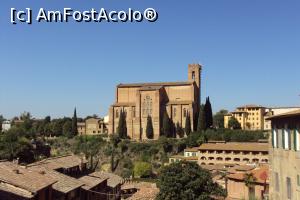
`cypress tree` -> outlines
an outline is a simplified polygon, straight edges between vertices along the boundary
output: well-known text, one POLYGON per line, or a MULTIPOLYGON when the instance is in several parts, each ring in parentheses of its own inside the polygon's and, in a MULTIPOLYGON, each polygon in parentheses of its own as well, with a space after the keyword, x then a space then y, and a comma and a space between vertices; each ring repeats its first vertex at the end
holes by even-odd
POLYGON ((146 134, 147 138, 149 139, 153 139, 154 134, 153 132, 153 128, 152 119, 150 115, 148 115, 147 119, 146 134))
POLYGON ((164 136, 169 137, 173 136, 172 135, 172 130, 171 121, 167 113, 167 111, 164 112, 163 121, 163 129, 162 131, 164 136))
POLYGON ((200 107, 200 109, 198 119, 197 132, 200 132, 205 130, 206 128, 206 117, 205 110, 205 106, 202 104, 200 107))
POLYGON ((127 124, 126 119, 127 115, 126 117, 126 111, 125 113, 123 109, 123 125, 124 123, 123 130, 123 138, 126 139, 127 137, 127 124))
POLYGON ((206 99, 205 108, 206 124, 206 125, 205 129, 210 128, 213 126, 213 120, 212 107, 210 102, 210 98, 208 96, 206 99))
POLYGON ((119 120, 117 131, 118 134, 120 138, 125 139, 127 136, 127 130, 126 119, 126 115, 124 111, 125 110, 121 110, 119 120))
POLYGON ((180 125, 178 121, 176 124, 176 134, 180 137, 178 138, 183 138, 184 136, 184 131, 182 127, 180 125))
POLYGON ((77 112, 75 107, 74 112, 74 114, 72 120, 72 132, 74 136, 77 135, 78 135, 77 120, 77 112))
POLYGON ((187 112, 187 114, 185 124, 185 132, 187 136, 189 136, 191 132, 191 121, 189 112, 187 112))

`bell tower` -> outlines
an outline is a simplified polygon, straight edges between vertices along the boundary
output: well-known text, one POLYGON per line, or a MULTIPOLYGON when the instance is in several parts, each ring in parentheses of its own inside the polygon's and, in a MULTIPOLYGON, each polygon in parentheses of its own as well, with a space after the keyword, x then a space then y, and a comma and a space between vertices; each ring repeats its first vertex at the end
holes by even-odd
POLYGON ((199 89, 201 88, 201 76, 202 66, 198 64, 189 64, 188 67, 188 81, 192 81, 192 82, 194 81, 199 89))
MULTIPOLYGON (((196 86, 194 89, 194 102, 195 100, 194 107, 194 115, 196 115, 194 118, 195 120, 198 119, 198 116, 201 103, 201 76, 202 66, 198 64, 189 64, 188 67, 188 81, 193 82, 194 82, 196 86)), ((195 124, 197 122, 194 122, 194 126, 195 124)), ((195 131, 195 126, 194 129, 195 131)))

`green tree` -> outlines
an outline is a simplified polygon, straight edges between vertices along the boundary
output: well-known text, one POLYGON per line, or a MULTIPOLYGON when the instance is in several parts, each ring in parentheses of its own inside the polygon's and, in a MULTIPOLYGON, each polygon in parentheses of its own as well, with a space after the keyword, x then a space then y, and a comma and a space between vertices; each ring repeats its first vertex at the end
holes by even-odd
POLYGON ((185 132, 187 136, 190 135, 191 131, 191 123, 190 114, 191 113, 187 112, 185 124, 185 132))
POLYGON ((225 192, 218 184, 213 182, 210 172, 205 170, 201 168, 198 164, 190 162, 178 162, 167 166, 162 169, 159 177, 158 184, 157 184, 160 191, 157 197, 157 200, 192 200, 196 199, 203 200, 211 200, 213 195, 217 196, 221 196, 225 197, 225 192))
POLYGON ((250 191, 253 191, 249 189, 254 189, 255 185, 255 183, 257 180, 255 176, 254 177, 253 173, 246 173, 244 176, 244 180, 246 187, 248 187, 249 192, 248 196, 249 194, 249 199, 252 200, 256 199, 255 198, 255 191, 254 193, 250 191))
POLYGON ((231 129, 235 129, 233 130, 240 129, 241 129, 241 125, 238 120, 234 117, 231 117, 228 122, 228 127, 231 129))
POLYGON ((182 127, 180 125, 178 121, 176 124, 176 134, 180 137, 178 138, 183 138, 184 136, 184 131, 182 127))
POLYGON ((146 162, 135 162, 134 165, 134 176, 139 178, 143 178, 150 177, 152 174, 152 167, 150 163, 146 162))
POLYGON ((205 129, 210 128, 213 126, 213 118, 212 107, 210 102, 210 98, 208 96, 206 99, 206 102, 204 107, 206 119, 206 125, 205 129))
POLYGON ((153 128, 152 119, 150 115, 148 115, 147 119, 146 134, 146 135, 148 139, 153 139, 154 135, 153 128))
POLYGON ((62 120, 55 119, 57 120, 53 120, 51 123, 51 131, 54 137, 55 136, 61 136, 63 132, 63 125, 62 120))
POLYGON ((67 138, 71 138, 73 137, 72 122, 70 121, 66 121, 63 126, 63 135, 69 137, 67 138))
POLYGON ((167 137, 172 137, 173 133, 172 135, 172 127, 171 120, 168 115, 167 111, 165 111, 163 117, 163 124, 162 131, 164 136, 167 137))
POLYGON ((126 112, 125 114, 124 110, 121 110, 119 118, 119 121, 117 131, 118 134, 121 139, 126 139, 127 137, 127 131, 126 116, 126 112))
POLYGON ((74 136, 78 135, 77 120, 77 116, 76 107, 74 110, 74 114, 72 120, 71 128, 72 130, 71 131, 74 136))
POLYGON ((100 136, 90 136, 84 135, 86 136, 80 136, 76 137, 76 141, 74 147, 75 147, 73 150, 75 154, 79 154, 83 153, 85 157, 89 162, 89 166, 90 170, 94 170, 98 167, 101 157, 99 153, 100 153, 105 142, 100 136))
POLYGON ((219 128, 223 129, 224 127, 224 117, 227 113, 228 115, 228 111, 223 109, 221 110, 214 115, 214 120, 213 118, 214 122, 214 126, 217 128, 219 128))
POLYGON ((2 124, 5 120, 3 116, 4 115, 0 115, 0 134, 2 130, 2 124))
POLYGON ((206 130, 206 117, 205 110, 205 106, 202 104, 200 107, 199 115, 198 119, 197 128, 197 132, 201 132, 205 130, 206 130))
POLYGON ((51 122, 51 117, 50 116, 46 116, 43 121, 45 125, 46 124, 47 124, 51 122))
POLYGON ((0 159, 5 159, 12 160, 18 158, 20 162, 24 162, 29 163, 34 161, 33 147, 32 146, 29 139, 26 138, 25 135, 24 129, 23 129, 19 127, 12 127, 11 129, 6 132, 2 135, 1 134, 0 151, 0 159))

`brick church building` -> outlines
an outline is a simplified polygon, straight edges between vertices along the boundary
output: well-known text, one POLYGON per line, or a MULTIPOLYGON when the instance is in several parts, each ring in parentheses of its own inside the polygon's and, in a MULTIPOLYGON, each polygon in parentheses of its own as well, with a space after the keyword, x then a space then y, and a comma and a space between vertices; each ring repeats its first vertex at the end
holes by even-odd
POLYGON ((150 116, 152 120, 154 133, 154 139, 158 139, 160 135, 161 131, 164 112, 166 112, 175 125, 178 122, 183 129, 185 126, 185 121, 189 112, 192 128, 194 127, 194 116, 198 113, 200 102, 201 74, 202 66, 198 64, 188 64, 188 80, 181 82, 168 82, 146 83, 137 83, 121 84, 117 85, 116 90, 115 103, 109 108, 109 124, 108 128, 109 134, 117 133, 117 130, 121 109, 126 113, 127 135, 133 140, 142 140, 147 139, 146 135, 147 117, 150 116))

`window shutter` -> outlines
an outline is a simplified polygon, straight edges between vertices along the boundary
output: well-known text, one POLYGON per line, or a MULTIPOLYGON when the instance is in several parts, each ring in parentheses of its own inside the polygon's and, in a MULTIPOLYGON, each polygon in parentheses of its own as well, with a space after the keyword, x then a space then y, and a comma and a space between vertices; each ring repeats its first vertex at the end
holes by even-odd
POLYGON ((275 133, 274 135, 275 130, 272 130, 272 146, 274 149, 274 145, 275 133))
POLYGON ((279 148, 279 133, 277 128, 276 131, 276 147, 279 148))
POLYGON ((297 151, 297 133, 295 129, 294 132, 294 150, 297 151))
POLYGON ((283 128, 282 131, 282 148, 285 149, 285 132, 283 128))
POLYGON ((291 146, 292 142, 291 144, 291 134, 292 134, 290 130, 287 131, 288 137, 288 147, 289 145, 288 149, 291 150, 292 149, 291 146))

